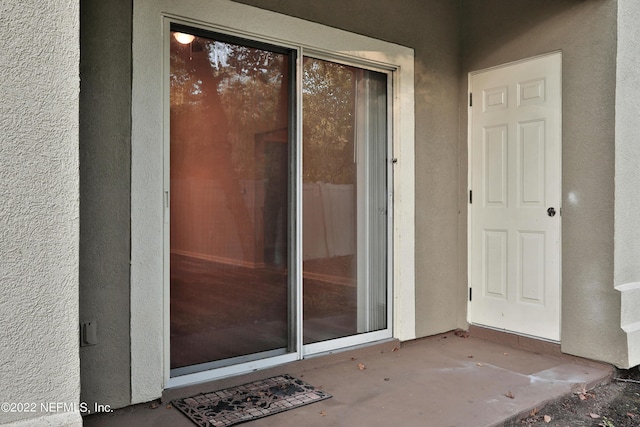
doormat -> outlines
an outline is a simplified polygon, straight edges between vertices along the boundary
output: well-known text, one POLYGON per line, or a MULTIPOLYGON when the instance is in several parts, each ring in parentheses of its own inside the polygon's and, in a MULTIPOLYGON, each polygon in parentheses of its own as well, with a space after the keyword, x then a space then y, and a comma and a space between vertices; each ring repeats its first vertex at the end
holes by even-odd
POLYGON ((172 401, 172 405, 181 411, 197 425, 203 427, 215 427, 230 426, 264 417, 330 398, 330 395, 300 380, 285 374, 239 386, 172 401))

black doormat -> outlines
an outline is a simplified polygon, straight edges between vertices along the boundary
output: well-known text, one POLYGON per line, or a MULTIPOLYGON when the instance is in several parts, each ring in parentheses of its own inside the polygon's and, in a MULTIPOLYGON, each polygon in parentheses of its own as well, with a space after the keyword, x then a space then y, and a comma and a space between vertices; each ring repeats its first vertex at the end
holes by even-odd
POLYGON ((264 417, 305 405, 329 398, 330 395, 300 380, 288 375, 281 375, 243 385, 172 401, 173 406, 180 410, 197 425, 203 427, 215 427, 230 426, 264 417))

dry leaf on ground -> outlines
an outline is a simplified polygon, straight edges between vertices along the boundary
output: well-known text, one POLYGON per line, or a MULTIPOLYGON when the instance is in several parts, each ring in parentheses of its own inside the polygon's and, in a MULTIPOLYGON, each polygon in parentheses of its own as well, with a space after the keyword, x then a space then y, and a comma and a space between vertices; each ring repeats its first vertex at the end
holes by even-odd
POLYGON ((590 413, 589 416, 593 419, 599 419, 600 417, 600 415, 594 413, 590 413))
POLYGON ((593 393, 588 392, 584 391, 579 393, 578 394, 579 399, 583 401, 590 399, 588 398, 593 398, 595 397, 593 393))
POLYGON ((574 389, 574 393, 580 395, 580 394, 585 395, 587 394, 587 390, 584 384, 583 384, 575 388, 574 389))
POLYGON ((365 364, 361 363, 358 364, 358 369, 361 370, 365 370, 366 368, 365 364))
POLYGON ((545 423, 549 423, 551 420, 552 419, 551 416, 547 415, 544 415, 544 421, 545 423))
POLYGON ((455 335, 462 338, 467 338, 469 337, 469 333, 461 329, 458 329, 454 331, 454 335, 455 335))
POLYGON ((505 396, 511 399, 514 399, 514 396, 510 390, 509 392, 505 394, 505 396))

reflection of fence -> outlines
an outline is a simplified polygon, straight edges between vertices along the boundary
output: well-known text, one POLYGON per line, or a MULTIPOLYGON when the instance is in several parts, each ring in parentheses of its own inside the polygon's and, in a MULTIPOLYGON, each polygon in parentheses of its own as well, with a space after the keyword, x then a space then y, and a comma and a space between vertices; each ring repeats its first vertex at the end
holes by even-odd
POLYGON ((324 183, 310 183, 303 185, 303 259, 305 260, 338 256, 353 255, 356 251, 356 220, 355 189, 354 185, 339 185, 324 183))
POLYGON ((220 180, 206 179, 175 179, 171 180, 171 252, 222 263, 254 267, 263 265, 262 230, 262 207, 264 200, 263 181, 241 180, 239 184, 249 223, 241 227, 234 216, 228 200, 229 194, 234 189, 225 189, 220 180), (241 243, 243 237, 255 243, 247 248, 249 253, 244 253, 241 243))
MULTIPOLYGON (((265 191, 263 181, 241 180, 240 186, 252 229, 239 229, 227 200, 229 190, 223 188, 220 181, 197 179, 173 179, 172 184, 172 213, 171 238, 172 252, 218 262, 256 267, 263 265, 265 225, 262 218, 265 207, 265 191), (239 241, 243 233, 250 234, 253 242, 250 253, 244 253, 239 241)), ((303 260, 352 255, 356 254, 356 223, 355 186, 320 183, 310 183, 303 186, 303 260)), ((274 244, 279 247, 285 246, 286 232, 277 220, 274 244)), ((280 209, 275 216, 287 214, 280 209)))

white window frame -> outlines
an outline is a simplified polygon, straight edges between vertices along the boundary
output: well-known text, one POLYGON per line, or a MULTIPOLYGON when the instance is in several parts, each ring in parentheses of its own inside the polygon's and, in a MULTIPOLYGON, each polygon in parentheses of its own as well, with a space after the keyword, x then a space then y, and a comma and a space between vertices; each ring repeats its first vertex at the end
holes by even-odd
MULTIPOLYGON (((383 70, 393 70, 393 99, 389 100, 391 108, 394 169, 393 189, 389 192, 393 228, 389 230, 389 245, 393 247, 390 269, 393 300, 389 300, 388 310, 393 313, 392 329, 394 337, 402 340, 415 339, 415 269, 414 252, 415 208, 414 139, 414 55, 412 49, 226 0, 134 0, 132 111, 131 257, 131 403, 145 402, 159 397, 163 389, 208 379, 206 372, 170 379, 168 361, 168 291, 165 285, 164 273, 168 251, 164 250, 164 231, 168 200, 165 194, 165 169, 164 142, 167 138, 168 109, 163 105, 168 96, 164 85, 165 63, 164 46, 169 20, 245 38, 297 49, 300 62, 306 49, 315 57, 322 55, 331 59, 383 70)), ((229 369, 225 374, 230 375, 263 366, 259 361, 229 369)), ((273 358, 270 363, 283 363, 301 357, 295 353, 273 358)), ((344 345, 353 345, 355 340, 344 340, 344 345)), ((327 351, 342 343, 336 340, 327 351)), ((298 102, 301 103, 301 91, 298 87, 298 102)), ((324 349, 310 348, 315 353, 324 349)))

